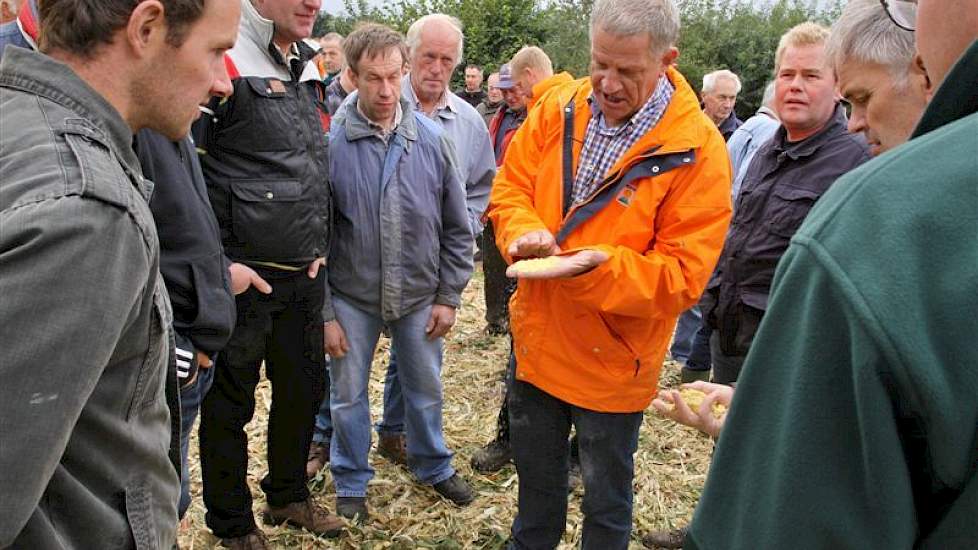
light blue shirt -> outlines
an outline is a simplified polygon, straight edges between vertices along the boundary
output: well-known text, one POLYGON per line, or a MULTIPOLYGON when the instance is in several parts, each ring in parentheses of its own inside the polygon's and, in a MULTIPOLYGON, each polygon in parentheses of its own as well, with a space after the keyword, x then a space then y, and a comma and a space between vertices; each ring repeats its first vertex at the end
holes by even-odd
POLYGON ((730 156, 734 178, 732 188, 732 198, 735 205, 744 178, 751 161, 758 149, 773 137, 780 124, 772 110, 762 106, 757 113, 742 124, 731 136, 727 144, 728 151, 730 156))
MULTIPOLYGON (((443 102, 443 106, 435 110, 429 117, 445 130, 448 137, 455 146, 460 181, 464 183, 469 220, 473 235, 478 236, 482 231, 481 219, 487 207, 492 184, 496 171, 495 157, 486 125, 481 115, 469 104, 450 91, 446 89, 447 102, 443 102)), ((419 103, 410 81, 410 75, 405 75, 402 80, 402 97, 415 110, 420 111, 419 103)))

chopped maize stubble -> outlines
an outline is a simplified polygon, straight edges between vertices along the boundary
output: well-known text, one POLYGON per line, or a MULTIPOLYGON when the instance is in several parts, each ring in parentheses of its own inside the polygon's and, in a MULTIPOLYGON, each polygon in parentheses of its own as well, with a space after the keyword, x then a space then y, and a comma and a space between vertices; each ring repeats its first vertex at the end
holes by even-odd
POLYGON ((542 272, 552 269, 560 265, 560 260, 556 255, 544 258, 538 258, 526 259, 515 262, 512 267, 517 276, 542 272))
MULTIPOLYGON (((680 392, 680 396, 693 412, 697 412, 706 394, 703 392, 698 390, 687 388, 683 388, 679 390, 680 392)), ((714 416, 719 417, 726 412, 727 407, 719 403, 714 402, 712 406, 714 416)))

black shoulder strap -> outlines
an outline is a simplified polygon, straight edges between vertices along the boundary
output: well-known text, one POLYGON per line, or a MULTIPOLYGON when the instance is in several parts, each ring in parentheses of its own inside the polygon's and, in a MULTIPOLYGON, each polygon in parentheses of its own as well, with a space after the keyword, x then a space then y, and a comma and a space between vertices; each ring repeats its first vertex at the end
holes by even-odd
POLYGON ((573 166, 574 122, 574 117, 575 111, 573 97, 564 108, 563 151, 562 176, 563 192, 562 213, 562 217, 566 215, 572 205, 573 199, 573 189, 575 177, 573 166))

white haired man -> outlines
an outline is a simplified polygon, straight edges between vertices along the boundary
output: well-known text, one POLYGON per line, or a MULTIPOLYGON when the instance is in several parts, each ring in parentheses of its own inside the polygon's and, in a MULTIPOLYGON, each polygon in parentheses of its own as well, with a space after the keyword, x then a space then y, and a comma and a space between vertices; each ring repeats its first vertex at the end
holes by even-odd
POLYGON ((813 210, 779 264, 765 322, 758 334, 723 431, 711 473, 686 543, 687 549, 972 548, 975 542, 974 521, 978 514, 978 403, 973 396, 978 383, 975 310, 978 306, 978 249, 973 245, 978 219, 975 191, 978 186, 978 100, 973 87, 978 75, 978 0, 883 2, 892 22, 906 30, 916 29, 917 50, 936 91, 908 141, 843 177, 813 210))
MULTIPOLYGON (((493 150, 485 123, 477 110, 448 89, 452 73, 462 58, 464 45, 461 24, 456 18, 443 14, 430 14, 420 18, 411 25, 406 35, 409 57, 410 73, 402 79, 402 97, 407 100, 412 110, 419 110, 439 125, 454 144, 460 181, 465 185, 467 211, 473 237, 481 234, 483 227, 481 219, 486 208, 496 168, 493 150)), ((392 345, 384 395, 384 416, 378 427, 378 453, 402 465, 407 462, 406 443, 404 431, 404 398, 397 377, 397 348, 392 345)), ((441 427, 427 426, 430 431, 441 427)))
POLYGON ((722 137, 700 108, 694 92, 672 64, 678 54, 679 13, 671 0, 598 0, 594 5, 590 23, 592 76, 556 86, 540 98, 510 144, 493 189, 489 216, 496 230, 497 245, 508 261, 546 257, 554 267, 526 274, 514 263, 507 274, 520 278, 511 305, 510 423, 512 448, 519 477, 519 507, 509 544, 512 549, 556 548, 566 527, 570 427, 577 429, 584 487, 583 549, 624 550, 631 534, 633 465, 642 413, 651 401, 675 318, 697 300, 714 264, 730 217, 729 162, 722 137))
POLYGON ((704 106, 704 111, 717 126, 725 140, 729 140, 730 136, 742 123, 737 117, 734 111, 737 97, 742 87, 739 77, 731 71, 722 69, 704 75, 701 93, 704 106))

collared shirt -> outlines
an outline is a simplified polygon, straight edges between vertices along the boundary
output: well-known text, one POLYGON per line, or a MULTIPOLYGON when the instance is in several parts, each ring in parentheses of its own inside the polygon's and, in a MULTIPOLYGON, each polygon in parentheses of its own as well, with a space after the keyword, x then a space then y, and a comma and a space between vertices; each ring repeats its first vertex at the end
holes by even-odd
POLYGON ((573 191, 574 203, 583 202, 595 191, 607 172, 622 156, 630 148, 662 118, 675 89, 666 77, 661 77, 656 89, 646 103, 625 123, 617 127, 608 127, 604 116, 594 98, 593 91, 589 100, 593 113, 587 127, 577 175, 574 182, 573 191))
POLYGON ((363 111, 359 97, 358 95, 356 106, 358 112, 363 118, 371 129, 375 130, 377 137, 387 144, 389 140, 401 122, 403 114, 403 110, 399 101, 396 104, 394 121, 391 127, 387 129, 374 121, 363 111))
POLYGON ((423 107, 410 82, 410 75, 407 75, 403 78, 408 82, 408 86, 403 86, 402 90, 407 90, 409 102, 414 105, 415 109, 429 118, 437 120, 438 114, 442 111, 447 109, 455 113, 458 110, 449 102, 449 93, 447 88, 442 94, 438 101, 430 113, 424 111, 423 107))

